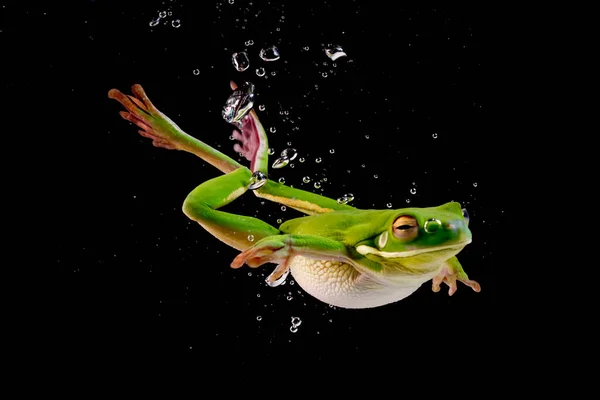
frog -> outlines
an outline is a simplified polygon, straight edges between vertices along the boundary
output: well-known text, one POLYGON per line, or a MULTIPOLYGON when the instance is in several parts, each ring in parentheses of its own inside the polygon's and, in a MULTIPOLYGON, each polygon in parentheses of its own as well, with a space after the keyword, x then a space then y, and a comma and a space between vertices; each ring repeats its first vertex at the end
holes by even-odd
MULTIPOLYGON (((468 213, 456 200, 432 207, 414 207, 395 209, 360 209, 342 201, 286 185, 269 179, 269 148, 267 134, 252 106, 236 121, 229 121, 233 126, 234 151, 240 156, 237 160, 250 162, 246 166, 184 131, 174 122, 155 107, 140 84, 134 84, 129 96, 117 89, 110 89, 108 97, 119 102, 127 111, 120 111, 121 117, 139 128, 139 134, 151 140, 155 147, 192 153, 223 173, 200 184, 185 197, 181 211, 217 239, 239 251, 229 266, 235 269, 243 267, 257 268, 269 263, 275 267, 265 280, 269 286, 279 286, 290 273, 301 289, 316 299, 331 306, 348 309, 365 309, 383 306, 403 300, 430 280, 433 292, 440 291, 442 283, 448 286, 450 297, 457 291, 459 282, 478 292, 482 289, 478 282, 469 278, 456 256, 472 241, 468 213), (287 220, 276 227, 258 218, 225 212, 222 208, 249 191, 259 198, 274 202, 301 212, 303 216, 287 220)), ((235 91, 239 86, 231 80, 230 89, 235 91)))

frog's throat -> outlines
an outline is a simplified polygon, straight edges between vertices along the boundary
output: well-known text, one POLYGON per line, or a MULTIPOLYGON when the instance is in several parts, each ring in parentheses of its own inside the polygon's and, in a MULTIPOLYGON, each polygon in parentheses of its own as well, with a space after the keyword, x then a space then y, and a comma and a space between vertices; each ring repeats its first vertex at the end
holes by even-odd
POLYGON ((463 247, 472 242, 470 238, 468 240, 461 242, 443 246, 433 247, 425 249, 418 249, 399 252, 389 252, 381 251, 375 248, 368 246, 364 245, 360 245, 356 247, 356 251, 362 255, 373 254, 385 258, 403 258, 410 257, 421 254, 431 252, 454 248, 459 247, 463 247))

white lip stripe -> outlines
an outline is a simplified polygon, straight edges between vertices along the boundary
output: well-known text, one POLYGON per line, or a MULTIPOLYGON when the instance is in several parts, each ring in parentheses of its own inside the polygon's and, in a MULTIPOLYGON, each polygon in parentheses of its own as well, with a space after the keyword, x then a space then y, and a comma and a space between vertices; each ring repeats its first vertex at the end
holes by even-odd
POLYGON ((369 246, 361 245, 356 248, 357 252, 363 255, 370 254, 374 254, 386 258, 400 258, 409 257, 420 254, 435 251, 456 247, 462 245, 467 245, 472 241, 470 240, 464 242, 451 245, 436 247, 425 249, 420 249, 412 250, 401 252, 383 252, 369 246))

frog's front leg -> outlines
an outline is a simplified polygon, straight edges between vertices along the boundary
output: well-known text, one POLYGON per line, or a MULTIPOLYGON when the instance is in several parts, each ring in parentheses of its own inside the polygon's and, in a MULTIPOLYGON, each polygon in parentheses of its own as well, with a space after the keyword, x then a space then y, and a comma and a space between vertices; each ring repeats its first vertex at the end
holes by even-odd
POLYGON ((451 296, 457 291, 457 280, 472 288, 476 292, 481 292, 481 287, 478 282, 469 279, 466 273, 463 269, 460 263, 456 257, 452 257, 451 259, 447 260, 438 275, 435 276, 432 280, 432 291, 437 292, 440 290, 440 284, 443 282, 449 286, 449 290, 448 294, 451 296))
POLYGON ((274 227, 256 218, 233 214, 217 210, 245 193, 250 182, 251 171, 244 167, 240 167, 234 171, 222 176, 206 181, 194 189, 186 198, 183 205, 183 211, 191 219, 196 221, 209 232, 223 242, 239 250, 245 250, 255 242, 268 236, 279 235, 280 231, 274 227))
POLYGON ((286 275, 290 265, 289 263, 293 256, 301 254, 306 257, 317 258, 322 258, 330 260, 349 260, 348 250, 344 244, 330 239, 314 235, 306 235, 284 234, 264 238, 238 255, 231 264, 231 268, 239 268, 245 263, 253 269, 266 263, 273 263, 278 264, 276 268, 266 279, 267 283, 272 285, 279 280, 282 276, 286 275))

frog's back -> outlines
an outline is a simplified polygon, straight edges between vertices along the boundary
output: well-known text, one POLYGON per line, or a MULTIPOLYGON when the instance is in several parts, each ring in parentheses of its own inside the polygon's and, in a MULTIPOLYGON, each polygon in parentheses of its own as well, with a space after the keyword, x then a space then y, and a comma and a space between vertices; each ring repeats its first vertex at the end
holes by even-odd
POLYGON ((315 235, 324 237, 344 243, 351 246, 360 241, 373 237, 381 232, 385 227, 385 223, 396 214, 394 210, 355 210, 344 210, 302 217, 289 220, 283 223, 278 229, 284 234, 315 235))

